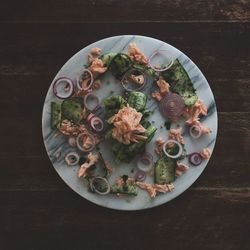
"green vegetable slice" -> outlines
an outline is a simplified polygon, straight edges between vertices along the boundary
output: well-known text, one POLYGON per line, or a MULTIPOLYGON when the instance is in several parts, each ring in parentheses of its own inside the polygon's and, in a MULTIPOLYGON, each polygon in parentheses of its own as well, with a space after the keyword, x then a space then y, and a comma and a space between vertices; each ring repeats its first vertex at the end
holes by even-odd
POLYGON ((101 59, 105 67, 109 67, 110 64, 113 59, 117 54, 118 53, 111 52, 110 53, 106 53, 100 56, 99 59, 101 59))
POLYGON ((182 96, 183 99, 186 106, 191 106, 195 104, 195 103, 198 99, 198 97, 191 81, 186 71, 179 61, 180 60, 176 59, 171 67, 167 70, 163 72, 162 73, 163 78, 170 84, 170 87, 171 91, 177 93, 182 96))
POLYGON ((122 186, 114 185, 111 186, 111 191, 109 192, 116 194, 123 194, 135 196, 138 194, 138 188, 134 185, 130 184, 126 184, 122 186))
POLYGON ((152 125, 148 127, 144 135, 148 138, 146 140, 135 143, 132 143, 128 145, 125 145, 116 141, 116 142, 112 147, 112 151, 118 161, 127 162, 129 163, 133 158, 144 150, 146 144, 150 142, 154 135, 157 129, 153 126, 152 125), (114 151, 113 147, 115 147, 116 150, 114 151))
POLYGON ((140 111, 144 110, 147 102, 147 97, 144 93, 140 92, 135 91, 131 92, 128 99, 128 103, 130 106, 130 107, 134 108, 138 111, 140 111))
POLYGON ((84 119, 84 115, 85 115, 83 111, 84 106, 82 98, 78 97, 73 97, 69 99, 63 101, 61 110, 62 112, 62 117, 67 119, 71 121, 76 124, 78 124, 82 123, 84 119))
POLYGON ((57 128, 61 121, 61 102, 51 102, 51 125, 52 129, 53 129, 57 128))
POLYGON ((133 65, 133 69, 136 69, 146 74, 155 78, 159 78, 157 77, 159 76, 157 72, 156 72, 150 67, 135 63, 133 65))
POLYGON ((113 59, 110 63, 109 67, 112 74, 117 78, 121 78, 124 73, 131 68, 132 64, 132 61, 128 55, 123 53, 118 53, 113 59))
POLYGON ((173 182, 175 178, 176 160, 170 158, 166 156, 162 156, 155 164, 154 171, 155 183, 158 184, 164 184, 173 182))
POLYGON ((127 102, 120 96, 118 95, 113 95, 115 96, 111 96, 105 99, 103 103, 105 108, 107 112, 107 118, 111 117, 112 116, 118 112, 127 102))

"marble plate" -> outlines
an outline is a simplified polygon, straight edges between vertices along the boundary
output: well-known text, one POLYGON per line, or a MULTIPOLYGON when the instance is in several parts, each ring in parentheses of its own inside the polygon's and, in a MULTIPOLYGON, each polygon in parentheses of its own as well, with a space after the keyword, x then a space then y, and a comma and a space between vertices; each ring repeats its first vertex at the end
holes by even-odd
MULTIPOLYGON (((72 167, 68 167, 64 162, 64 156, 67 152, 76 150, 69 146, 66 139, 63 135, 55 136, 56 131, 51 129, 50 124, 51 111, 50 108, 50 103, 57 100, 52 91, 52 87, 50 85, 44 104, 42 119, 42 127, 44 143, 49 157, 54 168, 69 187, 86 199, 96 204, 109 208, 123 210, 138 210, 154 207, 170 201, 182 193, 191 186, 204 170, 208 162, 207 160, 203 161, 201 165, 197 167, 192 167, 182 176, 177 178, 174 183, 175 189, 170 193, 162 194, 153 199, 151 199, 146 191, 140 189, 137 197, 133 197, 119 198, 114 195, 110 195, 102 196, 88 192, 86 184, 83 180, 77 177, 77 171, 80 166, 72 167), (61 158, 55 159, 57 154, 61 152, 61 158)), ((54 80, 59 77, 66 76, 70 78, 76 78, 80 70, 87 62, 87 56, 91 48, 98 47, 102 49, 102 53, 111 52, 126 52, 130 42, 135 42, 147 57, 154 51, 160 49, 165 49, 171 51, 175 58, 178 58, 188 73, 200 99, 204 101, 208 108, 208 115, 202 119, 203 124, 211 128, 213 132, 196 140, 191 139, 188 135, 187 131, 184 131, 185 145, 188 153, 200 151, 203 147, 208 147, 212 152, 215 144, 217 132, 217 115, 216 106, 213 94, 205 77, 196 65, 187 56, 177 49, 170 45, 162 41, 148 37, 133 35, 126 35, 107 38, 96 42, 84 48, 69 59, 57 74, 54 80)), ((128 164, 122 163, 118 164, 114 162, 114 158, 109 150, 110 146, 106 141, 100 147, 104 156, 114 167, 114 173, 109 181, 113 183, 115 178, 123 174, 134 175, 130 172, 136 169, 136 165, 135 160, 128 164)), ((158 111, 156 102, 151 99, 148 103, 149 108, 156 110, 150 119, 158 129, 156 134, 151 142, 147 145, 146 150, 152 153, 154 152, 154 143, 156 138, 160 137, 167 138, 168 131, 164 128, 160 128, 165 122, 163 118, 158 111)), ((115 93, 121 93, 122 88, 112 76, 108 72, 103 79, 103 87, 99 90, 95 92, 102 100, 109 95, 111 90, 115 93)), ((148 176, 146 182, 153 182, 152 177, 148 176)), ((144 92, 149 90, 151 84, 150 82, 144 92)), ((172 129, 178 125, 172 124, 172 129)), ((158 157, 154 154, 154 161, 158 157)), ((182 125, 183 121, 178 123, 182 125)))

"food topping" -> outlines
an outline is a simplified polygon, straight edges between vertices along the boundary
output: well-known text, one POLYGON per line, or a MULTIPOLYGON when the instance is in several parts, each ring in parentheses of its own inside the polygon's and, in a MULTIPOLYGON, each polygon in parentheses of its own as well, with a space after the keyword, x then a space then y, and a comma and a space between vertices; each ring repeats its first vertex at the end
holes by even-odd
POLYGON ((159 86, 159 92, 154 92, 150 95, 158 101, 161 101, 164 96, 168 93, 169 93, 169 90, 170 86, 161 76, 157 82, 156 81, 158 88, 159 86))
POLYGON ((131 43, 130 42, 129 47, 128 53, 130 57, 132 60, 137 62, 143 64, 147 65, 148 64, 148 60, 145 55, 141 52, 135 43, 131 43))
POLYGON ((201 157, 205 159, 209 159, 211 155, 211 152, 209 148, 205 148, 201 150, 203 151, 200 152, 201 157))
POLYGON ((106 72, 107 71, 107 67, 104 67, 102 60, 97 58, 94 58, 89 67, 89 70, 95 75, 102 74, 106 72))
POLYGON ((129 144, 132 142, 136 142, 147 139, 143 134, 146 130, 140 123, 142 117, 141 113, 136 111, 135 109, 128 106, 126 106, 119 110, 119 112, 114 116, 112 120, 112 125, 113 123, 114 127, 112 131, 112 137, 120 142, 124 144, 129 144))
POLYGON ((65 157, 65 161, 68 166, 73 166, 79 163, 80 158, 79 154, 78 154, 75 152, 70 152, 68 153, 67 153, 65 157))
POLYGON ((181 134, 181 128, 177 129, 170 129, 168 136, 170 140, 171 139, 175 140, 184 145, 184 139, 182 135, 181 134))
POLYGON ((84 152, 89 152, 93 150, 96 145, 97 144, 94 136, 86 129, 82 133, 78 135, 76 141, 78 149, 84 152))
POLYGON ((87 159, 85 163, 81 165, 79 170, 78 173, 78 177, 85 177, 87 175, 87 171, 89 168, 97 163, 99 158, 98 155, 99 154, 94 154, 91 152, 90 152, 87 157, 87 159))
POLYGON ((158 138, 155 142, 156 145, 155 152, 157 155, 162 156, 163 154, 163 145, 165 144, 165 140, 161 138, 158 138))
POLYGON ((178 177, 184 174, 189 168, 186 164, 182 163, 177 163, 175 174, 177 177, 178 177))
POLYGON ((163 193, 170 192, 174 189, 174 185, 172 184, 150 184, 143 182, 136 182, 136 185, 140 188, 147 191, 152 199, 153 198, 156 196, 157 192, 163 193))
POLYGON ((188 158, 189 162, 194 166, 197 166, 201 164, 203 159, 202 158, 201 154, 196 152, 195 152, 191 154, 190 154, 188 158))
POLYGON ((185 122, 188 124, 193 124, 199 120, 199 116, 202 115, 207 115, 207 108, 203 102, 199 99, 198 99, 192 107, 186 108, 185 113, 185 114, 189 116, 189 119, 185 122))

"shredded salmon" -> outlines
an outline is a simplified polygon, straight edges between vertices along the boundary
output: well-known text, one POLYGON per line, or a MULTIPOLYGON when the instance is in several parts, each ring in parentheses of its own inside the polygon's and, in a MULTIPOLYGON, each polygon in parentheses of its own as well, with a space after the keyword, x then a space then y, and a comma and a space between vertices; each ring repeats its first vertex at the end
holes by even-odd
POLYGON ((95 90, 100 89, 102 85, 101 81, 98 79, 99 80, 95 80, 93 83, 93 84, 92 88, 95 90))
POLYGON ((199 121, 199 116, 202 115, 207 115, 207 108, 203 102, 202 102, 199 98, 194 105, 190 108, 186 108, 185 113, 190 118, 185 122, 189 125, 194 123, 195 122, 199 121))
POLYGON ((170 138, 168 139, 172 139, 175 140, 184 145, 184 139, 182 135, 181 134, 181 129, 170 129, 168 137, 170 138))
POLYGON ((163 98, 160 92, 154 92, 150 95, 158 101, 161 101, 162 97, 163 98))
POLYGON ((210 149, 206 148, 202 149, 202 151, 200 153, 201 157, 205 159, 209 159, 211 155, 211 153, 210 149))
POLYGON ((79 170, 78 173, 78 177, 86 177, 87 175, 87 171, 91 166, 95 165, 95 162, 96 164, 99 158, 99 155, 98 154, 94 154, 90 152, 87 157, 87 161, 83 164, 81 165, 79 170))
POLYGON ((102 74, 106 72, 107 71, 107 67, 104 67, 102 60, 97 58, 94 58, 89 67, 89 70, 95 75, 102 74))
POLYGON ((160 77, 158 81, 156 82, 158 87, 159 87, 160 91, 161 94, 165 94, 169 92, 170 85, 161 77, 160 77))
POLYGON ((189 125, 196 125, 200 127, 202 134, 207 134, 213 131, 210 129, 210 128, 203 125, 202 124, 200 121, 193 121, 193 123, 189 125))
POLYGON ((144 54, 140 51, 136 44, 137 43, 130 43, 129 45, 128 54, 132 60, 142 64, 146 65, 148 64, 148 60, 144 54))
POLYGON ((152 199, 153 198, 156 196, 157 192, 166 193, 166 192, 170 192, 174 189, 174 185, 172 184, 162 184, 164 185, 156 184, 150 184, 142 182, 136 182, 136 185, 140 188, 147 191, 152 199))
POLYGON ((83 134, 82 143, 83 148, 87 150, 93 146, 94 145, 96 145, 100 143, 100 139, 97 135, 95 136, 90 136, 90 133, 87 128, 83 125, 78 126, 74 124, 67 120, 63 120, 59 128, 58 128, 60 132, 67 136, 73 137, 77 137, 79 134, 83 134))
POLYGON ((90 53, 94 56, 98 56, 97 57, 101 54, 101 49, 97 47, 93 48, 92 48, 90 53))
POLYGON ((180 176, 184 174, 189 168, 186 164, 182 163, 177 163, 175 174, 176 176, 180 176))
POLYGON ((160 138, 158 138, 155 142, 156 145, 155 152, 157 155, 162 156, 163 154, 163 146, 165 142, 164 139, 160 138))
POLYGON ((142 134, 147 130, 140 124, 140 122, 142 117, 141 113, 136 111, 135 109, 128 106, 126 106, 119 110, 119 112, 115 115, 114 116, 111 122, 112 124, 113 122, 114 127, 112 131, 112 137, 120 142, 124 144, 129 144, 132 142, 137 142, 143 140, 145 140, 147 137, 142 134))
POLYGON ((139 85, 143 85, 145 81, 144 76, 142 75, 136 75, 138 76, 131 74, 129 78, 135 83, 139 85))
POLYGON ((77 136, 79 133, 78 127, 74 125, 69 121, 67 120, 63 120, 58 128, 60 132, 64 134, 64 135, 71 136, 77 136))
POLYGON ((154 92, 150 95, 158 101, 162 101, 161 100, 164 96, 165 95, 170 92, 169 91, 170 86, 161 76, 158 81, 156 83, 159 88, 159 92, 154 92))
POLYGON ((88 55, 88 59, 89 63, 92 63, 95 59, 96 58, 101 54, 101 49, 96 47, 94 49, 93 47, 88 55))

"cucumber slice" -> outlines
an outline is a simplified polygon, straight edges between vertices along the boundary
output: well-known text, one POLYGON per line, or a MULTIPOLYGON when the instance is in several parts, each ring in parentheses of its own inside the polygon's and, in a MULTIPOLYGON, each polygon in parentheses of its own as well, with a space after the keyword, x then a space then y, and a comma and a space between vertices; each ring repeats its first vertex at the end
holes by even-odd
POLYGON ((101 59, 105 67, 109 67, 110 64, 113 59, 117 54, 118 53, 116 53, 110 52, 112 53, 107 53, 100 56, 99 59, 101 59))
POLYGON ((163 78, 170 84, 170 88, 172 92, 178 93, 184 100, 186 106, 191 106, 195 104, 195 103, 198 99, 198 97, 191 81, 186 71, 179 61, 180 60, 176 59, 171 67, 167 70, 163 72, 162 73, 163 78))
POLYGON ((76 124, 79 124, 83 122, 84 118, 83 110, 84 106, 82 98, 78 97, 73 97, 69 99, 63 101, 61 109, 62 115, 65 118, 71 121, 76 124))
POLYGON ((158 184, 164 184, 173 182, 175 178, 176 160, 170 158, 166 156, 159 158, 158 160, 155 164, 154 171, 155 183, 158 184))
POLYGON ((144 93, 140 92, 132 91, 134 92, 131 92, 128 99, 128 103, 131 107, 137 109, 135 110, 140 111, 144 110, 147 102, 147 97, 144 93))
POLYGON ((132 65, 132 61, 128 55, 123 53, 118 53, 113 59, 110 64, 110 70, 113 75, 117 78, 121 78, 124 73, 130 69, 132 65))
POLYGON ((134 185, 128 184, 126 184, 122 186, 115 185, 111 186, 111 191, 109 192, 116 194, 123 194, 135 196, 138 194, 138 188, 134 185))
POLYGON ((57 128, 61 121, 61 102, 51 102, 51 128, 53 129, 57 128))

